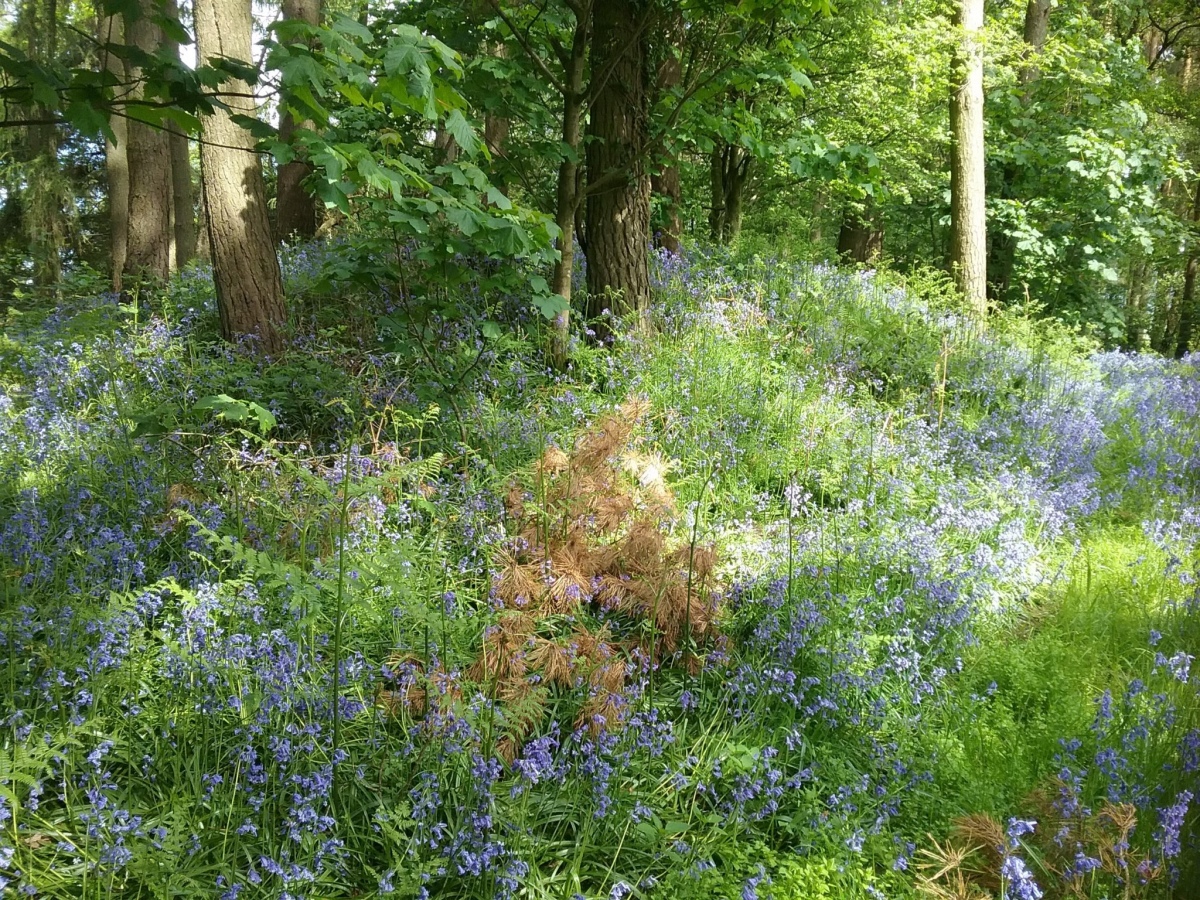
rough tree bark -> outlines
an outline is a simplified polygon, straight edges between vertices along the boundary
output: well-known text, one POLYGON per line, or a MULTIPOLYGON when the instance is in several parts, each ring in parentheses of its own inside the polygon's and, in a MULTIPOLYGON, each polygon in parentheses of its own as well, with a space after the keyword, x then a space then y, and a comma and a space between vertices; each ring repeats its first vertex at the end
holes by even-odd
MULTIPOLYGON (((127 252, 129 220, 129 174, 127 152, 127 134, 126 119, 120 114, 109 116, 109 124, 114 139, 105 138, 105 154, 110 237, 112 289, 120 293, 127 252)), ((119 16, 111 15, 100 20, 99 43, 103 46, 109 44, 119 45, 124 43, 123 23, 119 16)), ((103 52, 102 65, 119 84, 126 81, 125 63, 115 54, 103 52)))
MULTIPOLYGON (((593 14, 592 68, 595 80, 590 115, 590 141, 587 148, 588 195, 586 205, 588 316, 597 319, 606 307, 619 316, 633 312, 642 315, 648 309, 650 294, 648 255, 650 212, 650 187, 645 164, 647 138, 648 100, 644 38, 647 12, 633 0, 606 0, 595 5, 593 14)), ((605 326, 598 321, 598 335, 603 338, 605 326)))
POLYGON ((983 0, 960 0, 954 21, 961 30, 960 42, 952 66, 952 92, 950 114, 952 145, 951 174, 951 247, 950 260, 953 277, 971 312, 982 321, 988 312, 986 267, 987 263, 985 157, 983 110, 983 51, 978 37, 983 24, 983 0))
MULTIPOLYGON (((128 123, 129 221, 125 276, 165 280, 170 273, 174 244, 171 158, 167 131, 132 119, 128 123)), ((125 20, 125 33, 128 43, 147 53, 156 53, 163 44, 162 29, 150 19, 158 10, 153 0, 142 0, 139 17, 125 20)), ((135 86, 131 96, 136 99, 141 96, 140 69, 130 66, 129 76, 135 86)))
MULTIPOLYGON (((252 135, 232 120, 229 111, 219 110, 202 120, 201 165, 211 255, 222 334, 228 341, 255 335, 260 351, 274 355, 282 349, 285 312, 281 275, 269 221, 261 166, 252 135)), ((225 57, 245 61, 251 60, 251 0, 195 0, 195 19, 199 58, 225 57)), ((229 80, 220 87, 233 114, 255 115, 255 106, 250 87, 242 80, 229 80)))
MULTIPOLYGON (((281 240, 295 236, 301 239, 310 239, 315 235, 317 224, 317 205, 314 197, 301 184, 313 171, 312 165, 302 153, 280 167, 277 174, 276 231, 281 240)), ((315 26, 320 22, 321 0, 284 0, 282 5, 284 18, 315 26)), ((296 122, 287 107, 286 94, 281 104, 279 134, 281 143, 291 144, 297 130, 311 129, 313 123, 304 120, 296 122)))

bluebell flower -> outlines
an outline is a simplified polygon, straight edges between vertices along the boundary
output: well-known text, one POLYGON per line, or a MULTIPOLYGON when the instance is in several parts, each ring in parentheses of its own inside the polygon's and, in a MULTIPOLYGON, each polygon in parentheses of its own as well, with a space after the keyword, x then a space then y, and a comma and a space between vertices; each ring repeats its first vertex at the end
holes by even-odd
POLYGON ((1004 900, 1041 900, 1043 894, 1023 860, 1019 857, 1012 855, 1007 855, 1004 860, 1001 867, 1001 875, 1005 882, 1004 900))

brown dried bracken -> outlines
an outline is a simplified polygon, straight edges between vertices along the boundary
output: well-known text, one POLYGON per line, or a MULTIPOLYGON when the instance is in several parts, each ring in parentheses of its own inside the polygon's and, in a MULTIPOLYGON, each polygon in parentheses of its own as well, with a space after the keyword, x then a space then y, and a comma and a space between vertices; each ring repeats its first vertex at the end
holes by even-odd
POLYGON ((980 848, 976 846, 961 846, 948 842, 943 846, 930 836, 930 841, 934 849, 921 849, 917 855, 921 858, 917 865, 917 888, 923 893, 940 900, 985 900, 991 895, 971 881, 966 863, 980 848))
MULTIPOLYGON (((503 703, 526 703, 535 684, 540 692, 588 689, 576 724, 596 732, 619 725, 624 720, 628 653, 636 646, 657 663, 685 648, 682 663, 692 672, 700 665, 695 651, 712 633, 716 591, 716 553, 711 547, 670 542, 665 532, 675 516, 674 497, 665 479, 673 464, 655 451, 642 450, 634 433, 650 409, 646 399, 634 399, 595 423, 568 451, 551 445, 534 465, 529 484, 510 484, 505 504, 514 537, 496 559, 492 595, 501 615, 485 636, 481 654, 467 674, 503 703), (627 616, 637 637, 618 646, 605 628, 595 633, 579 622, 579 613, 599 608, 627 616), (575 622, 569 634, 552 637, 565 617, 575 622)), ((538 724, 535 716, 507 715, 508 732, 497 751, 512 754, 538 724)))
POLYGON ((1001 869, 1008 852, 1017 852, 1035 862, 1043 876, 1038 879, 1046 900, 1085 899, 1099 895, 1096 888, 1107 880, 1121 900, 1143 900, 1155 891, 1154 881, 1162 876, 1162 867, 1130 850, 1130 840, 1137 826, 1137 811, 1133 804, 1104 802, 1093 814, 1080 807, 1072 815, 1064 815, 1059 799, 1069 787, 1057 779, 1029 794, 1021 803, 1022 812, 1037 821, 1037 828, 1023 837, 1018 851, 1010 851, 1011 844, 1000 821, 988 814, 977 813, 954 819, 951 839, 941 846, 931 837, 932 849, 918 851, 917 886, 922 893, 940 900, 961 900, 998 896, 1002 886, 1001 869), (1081 859, 1092 861, 1081 867, 1081 859))

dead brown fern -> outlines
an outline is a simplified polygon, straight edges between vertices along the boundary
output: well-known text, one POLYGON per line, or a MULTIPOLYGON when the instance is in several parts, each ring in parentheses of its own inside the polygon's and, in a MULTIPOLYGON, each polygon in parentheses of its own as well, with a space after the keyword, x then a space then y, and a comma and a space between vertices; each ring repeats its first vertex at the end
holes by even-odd
MULTIPOLYGON (((550 446, 533 465, 528 483, 513 482, 504 499, 513 537, 496 557, 492 588, 493 603, 502 611, 484 638, 481 653, 467 674, 504 704, 525 701, 534 683, 543 691, 586 691, 575 725, 597 732, 620 724, 625 718, 630 651, 639 648, 652 665, 680 661, 692 671, 698 666, 698 652, 714 632, 717 557, 712 547, 681 546, 667 536, 675 513, 674 497, 665 479, 672 465, 657 452, 642 449, 635 433, 650 409, 647 401, 635 398, 593 424, 569 450, 550 446), (616 640, 606 628, 591 630, 587 613, 601 611, 619 616, 624 637, 616 640), (563 621, 573 622, 570 632, 562 634, 563 621)), ((538 725, 532 716, 510 716, 502 754, 518 752, 521 741, 538 725)))
MULTIPOLYGON (((1071 898, 1082 900, 1095 896, 1097 878, 1111 886, 1123 900, 1140 900, 1150 895, 1163 872, 1148 856, 1133 851, 1129 842, 1137 826, 1137 810, 1132 804, 1105 802, 1093 813, 1081 808, 1078 813, 1066 817, 1054 798, 1062 796, 1063 783, 1056 781, 1027 795, 1020 807, 1039 823, 1033 833, 1021 838, 1026 847, 1020 852, 1030 854, 1046 877, 1038 879, 1046 899, 1071 898)), ((962 900, 998 896, 1002 885, 1000 873, 1009 844, 1003 825, 990 814, 976 813, 954 819, 950 838, 943 845, 930 837, 932 848, 918 851, 916 886, 922 893, 940 900, 962 900)))

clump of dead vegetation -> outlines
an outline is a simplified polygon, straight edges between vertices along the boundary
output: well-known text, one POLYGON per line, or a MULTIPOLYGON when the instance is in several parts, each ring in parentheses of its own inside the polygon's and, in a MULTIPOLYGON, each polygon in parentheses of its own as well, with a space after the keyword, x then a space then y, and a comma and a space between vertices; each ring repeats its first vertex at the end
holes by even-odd
POLYGON ((1131 850, 1130 839, 1139 821, 1133 804, 1105 802, 1094 811, 1070 803, 1074 811, 1066 816, 1055 798, 1063 796, 1064 786, 1056 783, 1054 791, 1039 790, 1027 797, 1024 805, 1037 822, 1035 829, 1021 836, 1019 846, 997 819, 986 813, 975 813, 954 819, 950 838, 940 844, 931 837, 931 847, 919 851, 917 886, 921 893, 939 900, 990 900, 1001 897, 1027 896, 1004 882, 1005 862, 1013 855, 1036 864, 1038 895, 1050 900, 1085 900, 1096 895, 1097 882, 1113 885, 1113 898, 1136 900, 1147 897, 1164 872, 1161 864, 1131 850))
POLYGON ((486 631, 481 652, 467 674, 503 706, 509 727, 499 752, 510 757, 543 718, 554 697, 582 696, 574 724, 597 733, 620 725, 627 715, 632 677, 677 665, 696 672, 713 631, 717 591, 714 548, 669 536, 677 511, 673 494, 665 479, 671 463, 645 448, 636 431, 648 412, 648 403, 634 399, 592 425, 569 450, 551 446, 538 459, 527 479, 512 482, 506 500, 511 537, 496 560, 491 595, 497 619, 486 631))

